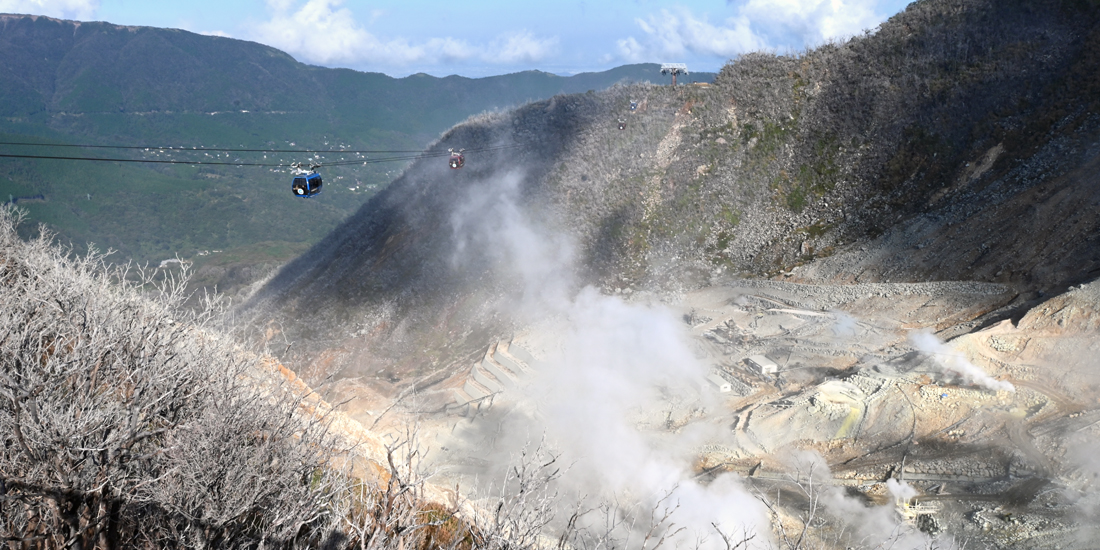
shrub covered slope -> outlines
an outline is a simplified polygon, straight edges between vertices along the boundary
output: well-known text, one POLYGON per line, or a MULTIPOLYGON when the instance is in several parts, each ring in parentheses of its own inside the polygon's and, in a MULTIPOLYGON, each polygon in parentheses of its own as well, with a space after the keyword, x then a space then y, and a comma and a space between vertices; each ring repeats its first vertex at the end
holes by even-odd
POLYGON ((181 284, 169 280, 155 299, 146 298, 132 285, 120 285, 122 272, 106 268, 100 255, 71 260, 44 238, 25 242, 16 235, 17 212, 5 207, 0 212, 0 416, 4 444, 0 456, 0 534, 6 541, 21 541, 33 547, 82 547, 241 546, 268 540, 275 542, 314 537, 331 488, 308 483, 310 476, 318 476, 333 447, 325 434, 325 424, 296 414, 300 397, 270 377, 258 376, 256 359, 204 329, 211 315, 179 310, 181 284))

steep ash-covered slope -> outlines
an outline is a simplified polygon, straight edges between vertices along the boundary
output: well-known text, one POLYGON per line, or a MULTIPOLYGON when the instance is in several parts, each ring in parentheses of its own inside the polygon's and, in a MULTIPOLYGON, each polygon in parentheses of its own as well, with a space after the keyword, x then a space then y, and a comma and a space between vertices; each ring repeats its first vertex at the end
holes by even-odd
POLYGON ((578 284, 595 283, 605 289, 676 291, 706 285, 728 276, 773 276, 814 261, 803 277, 834 280, 996 279, 1024 292, 1072 284, 1100 266, 1094 173, 1089 171, 1099 134, 1100 6, 1087 2, 922 0, 869 34, 792 57, 750 54, 725 67, 712 87, 621 86, 602 93, 558 97, 459 125, 441 139, 434 149, 507 145, 513 148, 469 156, 466 169, 451 172, 439 161, 419 162, 318 246, 288 266, 261 290, 245 310, 254 322, 283 332, 297 368, 315 373, 388 371, 389 382, 432 373, 484 344, 490 334, 507 331, 514 312, 502 297, 519 292, 522 262, 465 233, 474 218, 483 232, 513 228, 500 220, 516 215, 553 233, 569 234, 576 248, 578 284))
POLYGON ((493 230, 493 219, 512 207, 530 222, 562 227, 567 211, 547 203, 561 191, 548 182, 566 157, 576 156, 579 143, 594 143, 608 154, 625 146, 649 151, 657 146, 676 113, 675 94, 655 87, 643 88, 658 98, 647 103, 644 115, 631 124, 639 133, 629 135, 619 131, 606 113, 626 109, 634 89, 620 87, 601 94, 560 96, 504 114, 488 116, 457 126, 429 150, 496 148, 486 152, 468 152, 464 169, 451 170, 442 158, 415 163, 403 175, 321 243, 291 263, 264 286, 243 310, 262 324, 270 318, 308 362, 323 351, 341 350, 356 361, 373 360, 350 352, 380 338, 390 343, 388 356, 395 357, 431 346, 425 362, 453 356, 455 346, 463 350, 468 336, 470 346, 480 347, 485 337, 503 326, 491 320, 499 298, 517 290, 516 280, 507 274, 506 260, 473 233, 493 230), (462 226, 481 217, 485 224, 472 233, 462 226), (442 339, 425 335, 427 326, 448 336, 442 339))

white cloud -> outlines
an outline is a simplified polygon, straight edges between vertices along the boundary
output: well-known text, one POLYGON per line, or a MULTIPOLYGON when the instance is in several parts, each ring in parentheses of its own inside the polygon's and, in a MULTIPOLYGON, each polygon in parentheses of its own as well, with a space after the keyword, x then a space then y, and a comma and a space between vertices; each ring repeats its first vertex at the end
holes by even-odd
MULTIPOLYGON (((352 11, 342 7, 343 0, 310 0, 300 5, 294 0, 266 0, 271 18, 254 29, 253 39, 284 50, 306 62, 328 65, 338 64, 357 67, 399 67, 413 65, 439 65, 477 58, 493 64, 516 64, 542 61, 556 51, 557 39, 538 37, 527 31, 502 34, 487 45, 473 45, 464 40, 451 37, 436 37, 413 41, 403 37, 383 38, 368 31, 356 21, 352 11)), ((369 24, 373 24, 386 15, 384 11, 374 10, 369 13, 369 24)))
POLYGON ((505 64, 528 63, 541 62, 557 51, 558 41, 556 37, 546 38, 540 38, 525 30, 525 31, 506 34, 499 37, 490 44, 488 49, 482 57, 488 62, 505 64))
POLYGON ((829 39, 849 37, 876 26, 886 17, 877 13, 878 0, 749 0, 738 7, 739 13, 751 20, 767 34, 784 42, 772 44, 773 47, 802 47, 816 44, 829 39))
POLYGON ((16 13, 40 15, 66 19, 87 20, 92 19, 99 7, 99 0, 0 0, 0 13, 16 13))
POLYGON ((352 61, 357 58, 363 49, 378 47, 377 40, 357 25, 350 10, 339 7, 343 0, 310 0, 296 11, 291 11, 294 3, 290 0, 267 0, 268 7, 274 12, 273 18, 256 28, 257 38, 263 42, 287 51, 309 62, 328 63, 352 61))
POLYGON ((620 55, 630 61, 650 61, 663 57, 677 57, 688 53, 729 58, 744 52, 759 49, 765 46, 764 41, 755 33, 746 17, 738 16, 729 18, 719 25, 712 24, 706 17, 696 18, 686 7, 673 10, 661 10, 660 14, 649 16, 645 19, 637 18, 636 22, 646 36, 640 41, 631 36, 617 42, 620 55))
POLYGON ((628 61, 655 61, 667 57, 680 57, 688 54, 729 59, 743 53, 765 49, 800 49, 814 46, 830 39, 847 37, 875 27, 887 17, 877 9, 882 0, 736 0, 727 3, 733 14, 718 23, 712 23, 707 15, 697 16, 686 8, 665 9, 635 21, 642 33, 639 37, 630 36, 617 41, 619 56, 628 61))

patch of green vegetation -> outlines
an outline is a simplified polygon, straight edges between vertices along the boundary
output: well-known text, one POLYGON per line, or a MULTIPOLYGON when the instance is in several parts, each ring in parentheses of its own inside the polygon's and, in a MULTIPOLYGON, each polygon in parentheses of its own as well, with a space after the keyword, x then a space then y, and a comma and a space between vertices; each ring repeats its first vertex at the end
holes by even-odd
POLYGON ((792 94, 797 102, 806 98, 805 88, 809 83, 798 73, 791 73, 790 75, 793 79, 792 90, 792 94))
POLYGON ((775 123, 765 120, 757 146, 763 153, 770 153, 775 151, 786 141, 793 131, 793 121, 787 124, 781 123, 775 123))
POLYGON ((746 123, 741 126, 740 137, 741 141, 743 145, 748 145, 753 138, 757 137, 758 133, 755 125, 751 123, 746 123))
POLYGON ((728 247, 734 236, 730 233, 725 231, 720 231, 717 236, 716 245, 717 250, 722 251, 728 247))
POLYGON ((825 235, 834 225, 820 222, 807 227, 799 230, 799 231, 804 232, 808 237, 815 238, 825 235))
POLYGON ((771 187, 780 197, 783 204, 793 212, 799 213, 808 205, 812 198, 820 198, 836 187, 840 172, 837 158, 840 148, 835 136, 828 135, 820 138, 815 142, 812 163, 800 165, 797 173, 793 178, 783 169, 773 181, 771 187))
POLYGON ((837 158, 840 149, 835 136, 829 135, 818 139, 814 146, 814 161, 810 164, 804 164, 799 167, 798 184, 817 196, 821 196, 835 188, 838 179, 839 169, 837 158))
POLYGON ((736 210, 730 209, 727 205, 721 209, 720 218, 728 224, 731 229, 735 227, 741 222, 741 212, 736 210))
POLYGON ((626 246, 627 256, 636 261, 642 262, 651 246, 648 236, 651 232, 650 225, 644 222, 632 224, 623 228, 623 242, 626 246))
POLYGON ((902 144, 891 158, 885 164, 883 184, 886 189, 892 189, 896 188, 911 178, 923 172, 931 172, 932 178, 923 178, 927 180, 938 180, 939 173, 944 165, 943 161, 952 154, 950 146, 938 137, 921 126, 911 125, 904 129, 902 144))
POLYGON ((720 126, 704 128, 698 135, 703 147, 700 157, 707 163, 708 171, 712 171, 722 160, 730 157, 731 152, 737 148, 741 139, 732 123, 728 123, 720 126))
POLYGON ((807 203, 806 191, 804 187, 801 186, 797 186, 786 193, 785 203, 790 210, 799 214, 804 209, 807 203))

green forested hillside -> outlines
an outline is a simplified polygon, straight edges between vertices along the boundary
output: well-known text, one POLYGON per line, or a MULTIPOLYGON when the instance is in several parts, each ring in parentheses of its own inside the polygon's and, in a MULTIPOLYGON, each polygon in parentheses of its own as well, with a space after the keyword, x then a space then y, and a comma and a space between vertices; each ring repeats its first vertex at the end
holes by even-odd
MULTIPOLYGON (((67 21, 24 15, 0 15, 0 141, 203 147, 310 149, 421 150, 444 130, 476 113, 509 107, 556 94, 601 89, 621 81, 663 80, 656 65, 632 65, 604 72, 563 77, 536 71, 476 79, 454 76, 438 78, 422 74, 402 78, 301 64, 283 52, 259 44, 177 30, 67 21)), ((266 250, 298 250, 318 239, 404 169, 400 162, 324 170, 328 185, 320 200, 301 201, 289 194, 288 173, 262 168, 171 166, 15 159, 0 159, 0 198, 26 207, 34 221, 42 221, 79 246, 89 241, 121 251, 120 257, 154 261, 178 255, 190 257, 203 250, 228 250, 267 242, 266 250)), ((141 158, 143 154, 0 145, 0 153, 141 158)), ((305 161, 304 155, 236 156, 219 161, 284 162, 305 161)), ((212 160, 204 154, 177 155, 176 160, 212 160)), ((714 74, 698 74, 696 79, 711 80, 714 74)), ((322 163, 341 158, 324 154, 322 163)))

